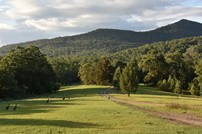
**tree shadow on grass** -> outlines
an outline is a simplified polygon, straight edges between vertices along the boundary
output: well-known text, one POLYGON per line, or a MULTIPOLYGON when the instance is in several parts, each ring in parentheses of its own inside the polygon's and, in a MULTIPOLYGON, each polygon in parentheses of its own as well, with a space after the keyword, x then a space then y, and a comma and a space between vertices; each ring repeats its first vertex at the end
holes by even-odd
MULTIPOLYGON (((13 101, 5 101, 2 103, 0 103, 0 115, 8 115, 13 114, 11 115, 24 114, 43 113, 47 113, 62 107, 65 107, 69 105, 85 105, 83 104, 77 103, 77 101, 85 101, 89 99, 82 99, 82 97, 90 97, 96 95, 97 95, 106 88, 91 88, 87 87, 82 89, 68 89, 66 86, 67 90, 63 90, 59 91, 56 93, 46 94, 36 97, 37 98, 19 100, 13 101), (4 109, 6 109, 7 104, 11 104, 10 108, 11 109, 7 111, 4 109), (17 102, 18 106, 18 107, 16 111, 13 111, 14 106, 17 102), (47 103, 48 97, 49 99, 49 103, 47 103), (69 96, 71 96, 71 99, 69 99, 69 96), (65 97, 65 100, 63 100, 63 97, 65 97)), ((74 88, 77 87, 76 85, 74 88)), ((73 87, 71 86, 70 86, 71 88, 73 87)), ((98 100, 93 100, 96 101, 98 100)))
POLYGON ((73 99, 59 100, 56 98, 50 98, 48 103, 47 104, 47 99, 39 100, 22 101, 19 101, 19 103, 20 103, 27 106, 37 106, 35 107, 42 106, 51 106, 49 107, 53 106, 52 107, 56 106, 60 107, 59 106, 63 107, 61 106, 72 105, 80 105, 82 104, 73 102, 73 99))
POLYGON ((71 128, 92 128, 100 126, 97 124, 90 123, 78 122, 62 120, 51 120, 35 119, 9 119, 1 118, 0 121, 0 126, 3 125, 1 126, 8 125, 23 125, 40 126, 45 126, 43 125, 50 126, 66 127, 71 128))
POLYGON ((10 102, 10 106, 8 110, 6 110, 7 103, 4 103, 0 105, 0 115, 16 115, 21 114, 23 115, 37 113, 47 113, 53 111, 55 111, 62 107, 66 107, 72 105, 82 105, 82 104, 74 102, 73 102, 70 100, 54 100, 50 100, 47 104, 45 100, 31 100, 29 101, 20 101, 17 103, 18 105, 16 110, 14 112, 13 109, 15 105, 15 103, 14 102, 10 102))

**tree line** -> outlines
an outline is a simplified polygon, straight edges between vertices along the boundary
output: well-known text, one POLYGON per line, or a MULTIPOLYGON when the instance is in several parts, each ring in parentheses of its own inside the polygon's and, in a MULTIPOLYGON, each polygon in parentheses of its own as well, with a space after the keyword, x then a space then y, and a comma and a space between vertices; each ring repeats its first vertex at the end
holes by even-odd
POLYGON ((135 91, 138 84, 133 81, 134 76, 137 75, 137 66, 134 66, 134 64, 127 64, 119 62, 115 63, 113 67, 111 62, 108 58, 104 57, 90 63, 81 64, 77 61, 67 57, 53 58, 48 59, 45 55, 41 53, 38 47, 33 46, 25 47, 18 47, 10 51, 6 56, 1 59, 0 64, 0 98, 21 98, 29 96, 41 94, 56 91, 60 89, 60 85, 66 85, 82 81, 83 84, 112 85, 113 83, 115 87, 119 82, 118 77, 120 77, 120 88, 117 86, 118 89, 121 89, 127 91, 129 95, 134 89, 135 91), (120 67, 123 73, 120 72, 120 76, 114 76, 115 69, 120 67))
POLYGON ((137 60, 140 71, 141 72, 140 77, 140 81, 150 86, 157 86, 161 90, 178 93, 197 95, 202 95, 202 83, 201 78, 202 74, 201 70, 202 54, 201 56, 202 50, 202 37, 194 37, 192 38, 187 38, 162 42, 153 43, 144 45, 137 48, 130 49, 118 52, 111 57, 124 61, 126 61, 133 58, 137 60))
POLYGON ((87 84, 87 85, 91 84, 104 85, 113 85, 117 90, 121 90, 122 92, 126 92, 129 97, 131 93, 136 91, 139 83, 138 68, 137 63, 135 62, 131 62, 133 61, 126 63, 119 61, 115 61, 113 62, 108 59, 110 58, 104 57, 101 58, 97 60, 99 61, 93 61, 89 63, 82 64, 79 69, 79 75, 81 80, 83 84, 87 84))
POLYGON ((118 90, 128 93, 135 92, 137 89, 139 82, 147 84, 149 86, 157 86, 161 90, 178 93, 198 95, 202 95, 202 37, 194 37, 192 38, 188 38, 156 43, 148 44, 136 48, 124 50, 113 54, 103 54, 102 58, 87 55, 83 55, 82 59, 79 57, 62 56, 58 57, 48 57, 40 52, 39 48, 34 46, 25 47, 18 47, 12 50, 5 56, 0 59, 0 98, 12 97, 16 98, 56 91, 59 89, 60 85, 64 85, 81 82, 85 84, 112 85, 118 90))
MULTIPOLYGON (((115 84, 119 89, 121 86, 121 73, 123 76, 124 72, 123 70, 131 61, 136 61, 132 63, 136 63, 136 66, 139 82, 144 83, 149 86, 159 87, 160 90, 182 94, 202 95, 202 37, 193 37, 191 38, 187 38, 169 41, 164 42, 160 42, 149 44, 144 45, 136 48, 124 50, 116 53, 109 56, 110 62, 108 60, 108 64, 111 62, 113 70, 110 74, 115 78, 114 81, 108 78, 107 81, 115 84), (122 65, 116 65, 122 63, 122 65)), ((79 72, 81 80, 85 84, 103 84, 96 80, 99 76, 97 76, 99 68, 99 66, 96 66, 102 62, 94 60, 94 61, 81 65, 79 72), (82 72, 87 72, 86 74, 82 72)), ((112 69, 106 67, 106 72, 112 69)), ((132 78, 135 79, 135 77, 132 78)))

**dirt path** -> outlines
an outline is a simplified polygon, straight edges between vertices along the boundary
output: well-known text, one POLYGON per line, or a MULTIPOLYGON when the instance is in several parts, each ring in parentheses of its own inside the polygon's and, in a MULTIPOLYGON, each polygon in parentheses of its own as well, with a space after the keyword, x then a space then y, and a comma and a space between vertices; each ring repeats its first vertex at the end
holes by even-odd
POLYGON ((174 122, 188 125, 192 125, 202 127, 202 118, 198 117, 194 115, 188 114, 184 113, 186 114, 180 114, 168 112, 162 112, 154 110, 141 107, 137 104, 139 104, 139 102, 133 102, 129 101, 116 98, 111 96, 107 94, 111 89, 107 89, 102 92, 101 93, 102 96, 107 98, 119 104, 128 106, 141 111, 152 116, 168 120, 174 122))

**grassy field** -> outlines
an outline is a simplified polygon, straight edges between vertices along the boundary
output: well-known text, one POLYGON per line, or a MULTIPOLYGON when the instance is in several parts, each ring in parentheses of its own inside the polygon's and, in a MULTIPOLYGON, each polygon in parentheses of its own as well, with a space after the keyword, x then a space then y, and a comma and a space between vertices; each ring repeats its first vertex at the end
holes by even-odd
POLYGON ((202 118, 202 99, 201 97, 191 96, 180 96, 180 98, 177 94, 161 91, 160 91, 156 88, 151 87, 147 87, 140 85, 139 89, 136 94, 132 94, 131 97, 127 97, 126 95, 120 94, 112 94, 114 97, 119 98, 121 99, 135 102, 138 105, 146 108, 153 109, 160 111, 167 111, 175 113, 185 113, 194 115, 198 116, 202 118))
MULTIPOLYGON (((133 109, 129 107, 120 105, 100 96, 99 93, 109 87, 101 86, 69 86, 63 87, 59 92, 30 99, 19 100, 6 102, 0 102, 0 134, 13 134, 20 133, 28 134, 26 133, 35 134, 79 134, 77 133, 86 134, 95 134, 99 133, 110 134, 174 134, 195 134, 202 133, 202 128, 198 127, 179 124, 171 122, 154 117, 148 115, 140 111, 133 109), (8 103, 12 104, 11 105, 9 111, 6 111, 5 108, 8 103), (18 107, 16 111, 12 111, 15 103, 18 103, 18 107), (71 100, 67 98, 64 100, 62 100, 62 96, 72 96, 71 100), (46 103, 48 96, 51 97, 49 103, 46 103)), ((124 95, 113 94, 114 96, 119 97, 123 99, 131 99, 131 101, 151 101, 154 103, 163 103, 168 101, 173 102, 172 101, 176 96, 165 95, 163 96, 155 95, 155 93, 152 96, 148 91, 155 92, 147 89, 142 88, 137 95, 132 95, 132 97, 128 98, 124 95)), ((194 104, 197 102, 200 108, 201 104, 201 100, 197 98, 190 98, 190 104, 194 104)), ((178 103, 187 103, 182 100, 182 101, 178 103)), ((162 107, 161 110, 168 107, 162 107)), ((179 101, 181 99, 174 99, 179 101)))

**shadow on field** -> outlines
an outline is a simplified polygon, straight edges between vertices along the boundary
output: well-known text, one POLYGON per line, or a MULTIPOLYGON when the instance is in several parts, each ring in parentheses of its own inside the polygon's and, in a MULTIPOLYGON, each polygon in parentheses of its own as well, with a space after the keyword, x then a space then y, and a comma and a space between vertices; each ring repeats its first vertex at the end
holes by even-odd
POLYGON ((73 100, 58 100, 58 98, 51 98, 49 101, 49 103, 46 102, 46 99, 40 100, 32 100, 22 101, 18 102, 18 106, 16 110, 14 112, 13 110, 15 103, 11 104, 8 110, 6 110, 6 108, 7 104, 5 103, 1 105, 0 106, 0 115, 16 115, 20 114, 24 115, 26 114, 41 113, 47 113, 52 111, 56 111, 58 108, 65 107, 71 105, 81 105, 83 104, 73 102, 73 100))
POLYGON ((25 114, 42 113, 46 113, 58 110, 58 109, 63 107, 67 107, 70 105, 84 105, 86 104, 78 103, 80 101, 99 101, 97 100, 92 100, 92 98, 84 99, 85 98, 100 94, 100 92, 107 88, 97 88, 91 87, 93 88, 87 86, 80 89, 80 87, 76 86, 67 86, 65 87, 61 87, 63 88, 59 91, 55 93, 47 94, 42 95, 35 98, 26 99, 20 100, 11 101, 7 101, 0 103, 0 115, 16 115, 20 114, 25 115, 25 114), (18 104, 17 109, 14 111, 13 109, 16 103, 18 104), (9 110, 6 110, 6 107, 9 103, 10 105, 10 106, 9 110), (49 97, 49 102, 48 100, 49 97))
POLYGON ((27 125, 44 126, 44 125, 51 126, 66 127, 73 128, 90 128, 97 127, 100 125, 91 123, 77 122, 61 120, 51 120, 35 119, 7 119, 1 118, 0 121, 0 126, 3 125, 3 126, 6 125, 27 125))

